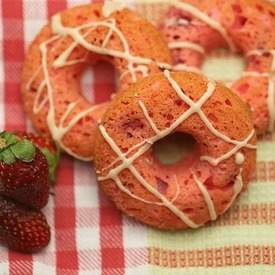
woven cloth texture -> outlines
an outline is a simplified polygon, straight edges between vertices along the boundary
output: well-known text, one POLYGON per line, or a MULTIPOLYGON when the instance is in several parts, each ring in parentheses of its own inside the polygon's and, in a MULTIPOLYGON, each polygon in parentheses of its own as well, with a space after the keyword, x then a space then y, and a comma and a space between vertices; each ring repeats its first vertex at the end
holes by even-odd
MULTIPOLYGON (((95 173, 91 164, 78 161, 66 156, 62 157, 54 194, 44 210, 52 229, 52 239, 49 246, 40 253, 32 255, 24 255, 9 251, 0 245, 0 274, 17 274, 21 275, 36 274, 40 275, 63 274, 85 274, 89 275, 104 274, 116 275, 123 274, 135 275, 152 274, 177 274, 181 275, 202 274, 275 274, 275 134, 264 136, 258 144, 257 167, 248 191, 242 195, 228 212, 217 221, 195 231, 190 230, 174 233, 155 230, 132 220, 119 213, 97 187, 95 173)), ((87 0, 0 0, 0 129, 13 130, 32 130, 31 124, 27 119, 23 111, 19 88, 22 63, 28 45, 50 16, 66 8, 79 4, 92 2, 87 0)), ((115 91, 115 70, 109 65, 100 63, 86 72, 84 89, 87 97, 97 102, 101 102, 109 98, 110 94, 115 91)), ((165 9, 165 5, 138 5, 137 10, 156 23, 165 9)), ((136 4, 132 0, 131 5, 136 4)))

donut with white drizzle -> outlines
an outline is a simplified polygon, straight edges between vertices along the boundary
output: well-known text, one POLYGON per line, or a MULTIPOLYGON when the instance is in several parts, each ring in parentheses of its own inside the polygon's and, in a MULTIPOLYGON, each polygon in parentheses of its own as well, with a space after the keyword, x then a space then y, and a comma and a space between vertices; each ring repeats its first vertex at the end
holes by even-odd
MULTIPOLYGON (((187 0, 159 0, 163 3, 171 4, 173 6, 168 11, 161 24, 161 28, 169 44, 176 70, 198 71, 204 59, 212 50, 223 47, 239 53, 244 56, 247 65, 244 73, 239 79, 229 84, 231 88, 241 96, 251 107, 257 133, 262 134, 266 132, 273 132, 275 125, 275 11, 275 6, 265 0, 209 0, 205 1, 187 0)), ((160 1, 148 0, 152 3, 160 1)))
POLYGON ((127 214, 147 224, 163 229, 197 228, 210 220, 214 220, 228 209, 239 194, 246 187, 255 168, 256 156, 256 136, 249 107, 236 95, 220 83, 206 79, 203 75, 187 72, 170 73, 167 69, 166 72, 146 77, 133 85, 115 98, 102 118, 96 137, 95 161, 99 185, 114 202, 118 208, 127 214), (197 142, 193 153, 173 164, 165 165, 155 158, 153 146, 156 142, 175 133, 183 133, 191 135, 197 142))
POLYGON ((109 62, 116 68, 121 77, 119 89, 123 89, 131 83, 149 74, 161 71, 162 68, 170 68, 171 59, 169 50, 159 31, 152 25, 140 16, 122 6, 118 6, 118 11, 108 5, 96 4, 90 4, 72 8, 57 14, 52 17, 49 24, 44 27, 32 43, 27 54, 23 70, 21 87, 25 108, 35 127, 38 131, 52 136, 64 151, 79 159, 88 161, 93 159, 94 147, 94 137, 97 121, 102 115, 109 103, 97 104, 91 104, 81 93, 80 80, 81 74, 86 67, 101 60, 109 62))

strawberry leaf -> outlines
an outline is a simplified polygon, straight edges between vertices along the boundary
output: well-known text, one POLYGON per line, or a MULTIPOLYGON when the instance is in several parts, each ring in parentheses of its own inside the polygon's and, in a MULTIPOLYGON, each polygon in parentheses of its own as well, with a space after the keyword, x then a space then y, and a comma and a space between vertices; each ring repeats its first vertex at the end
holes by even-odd
POLYGON ((13 153, 9 147, 8 149, 7 149, 1 153, 1 160, 2 160, 7 164, 11 164, 15 162, 16 160, 16 159, 13 153))
POLYGON ((58 150, 58 152, 54 154, 47 148, 42 148, 41 150, 45 156, 47 160, 49 169, 49 177, 51 181, 51 182, 55 182, 56 170, 59 162, 60 154, 58 150))
POLYGON ((14 144, 17 142, 17 137, 14 135, 10 133, 6 132, 2 132, 1 135, 1 137, 5 139, 6 141, 7 146, 14 144))
POLYGON ((17 158, 25 162, 29 162, 33 161, 33 160, 35 153, 36 150, 34 145, 29 141, 25 139, 23 139, 10 147, 11 150, 16 157, 17 158))

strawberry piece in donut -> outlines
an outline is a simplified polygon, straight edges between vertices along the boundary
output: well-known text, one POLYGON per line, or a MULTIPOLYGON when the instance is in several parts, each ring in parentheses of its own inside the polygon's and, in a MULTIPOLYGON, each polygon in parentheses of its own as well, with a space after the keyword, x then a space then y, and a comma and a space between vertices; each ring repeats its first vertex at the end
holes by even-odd
POLYGON ((101 117, 109 103, 99 104, 91 104, 81 93, 80 80, 82 72, 89 66, 101 60, 109 62, 117 69, 120 77, 120 88, 122 89, 141 78, 155 72, 159 72, 162 67, 169 67, 171 62, 170 52, 165 41, 159 31, 150 23, 135 13, 127 9, 123 9, 124 6, 118 6, 119 10, 112 7, 100 4, 90 4, 71 8, 53 16, 48 24, 41 31, 32 43, 27 54, 23 70, 21 87, 25 108, 35 127, 41 133, 51 135, 54 140, 64 151, 77 158, 84 160, 93 160, 94 148, 94 135, 97 122, 101 117))
POLYGON ((275 33, 275 6, 264 0, 209 0, 205 1, 189 0, 171 0, 165 1, 173 6, 168 11, 161 24, 161 28, 169 44, 172 54, 176 70, 199 71, 200 68, 207 54, 217 48, 226 47, 233 52, 238 52, 244 57, 247 64, 246 70, 240 78, 232 83, 230 87, 251 105, 255 126, 258 134, 262 134, 268 131, 273 132, 275 124, 275 33))
POLYGON ((251 114, 248 105, 229 89, 220 83, 208 80, 203 75, 187 72, 170 73, 167 69, 164 73, 156 74, 143 79, 131 86, 116 98, 110 105, 103 117, 96 136, 96 148, 95 161, 99 184, 120 210, 145 223, 162 229, 173 229, 196 228, 211 220, 215 220, 228 209, 236 198, 246 187, 255 168, 256 156, 256 137, 251 114), (164 164, 154 155, 154 144, 176 133, 191 135, 196 142, 192 153, 174 163, 164 164))

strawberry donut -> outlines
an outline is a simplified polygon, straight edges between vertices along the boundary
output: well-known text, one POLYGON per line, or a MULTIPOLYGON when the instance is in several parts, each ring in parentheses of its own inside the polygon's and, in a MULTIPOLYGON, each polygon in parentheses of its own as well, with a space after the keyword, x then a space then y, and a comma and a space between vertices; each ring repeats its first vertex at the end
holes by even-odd
POLYGON ((37 130, 41 133, 51 135, 53 139, 64 151, 77 158, 87 161, 93 159, 94 151, 94 135, 97 121, 101 117, 109 103, 99 104, 101 105, 91 104, 81 93, 80 80, 83 70, 88 66, 102 60, 109 62, 117 69, 120 77, 120 89, 124 88, 138 79, 151 73, 159 72, 161 68, 168 68, 171 61, 170 53, 167 44, 158 30, 152 25, 140 16, 121 5, 115 6, 108 2, 104 4, 90 4, 71 8, 53 16, 50 21, 41 31, 32 43, 28 51, 23 68, 21 90, 26 111, 37 130))
POLYGON ((245 59, 247 66, 243 74, 239 79, 229 86, 251 105, 255 126, 258 134, 274 130, 275 120, 275 31, 275 6, 264 0, 209 0, 205 1, 191 0, 171 0, 160 2, 167 2, 173 6, 168 11, 161 24, 161 28, 169 44, 175 65, 175 69, 181 70, 198 71, 203 61, 207 54, 217 48, 226 47, 235 52, 242 54, 245 59))
POLYGON ((101 187, 114 202, 119 209, 138 220, 155 227, 166 229, 175 229, 196 228, 211 220, 215 220, 230 207, 241 191, 245 189, 255 168, 256 149, 255 145, 256 140, 252 117, 248 105, 221 83, 208 80, 202 75, 189 72, 181 72, 171 73, 167 69, 165 72, 146 77, 130 87, 118 96, 109 106, 100 123, 96 137, 95 160, 98 178, 101 187), (160 161, 154 153, 154 144, 168 136, 185 133, 191 136, 196 140, 193 152, 174 163, 167 165, 160 161))

